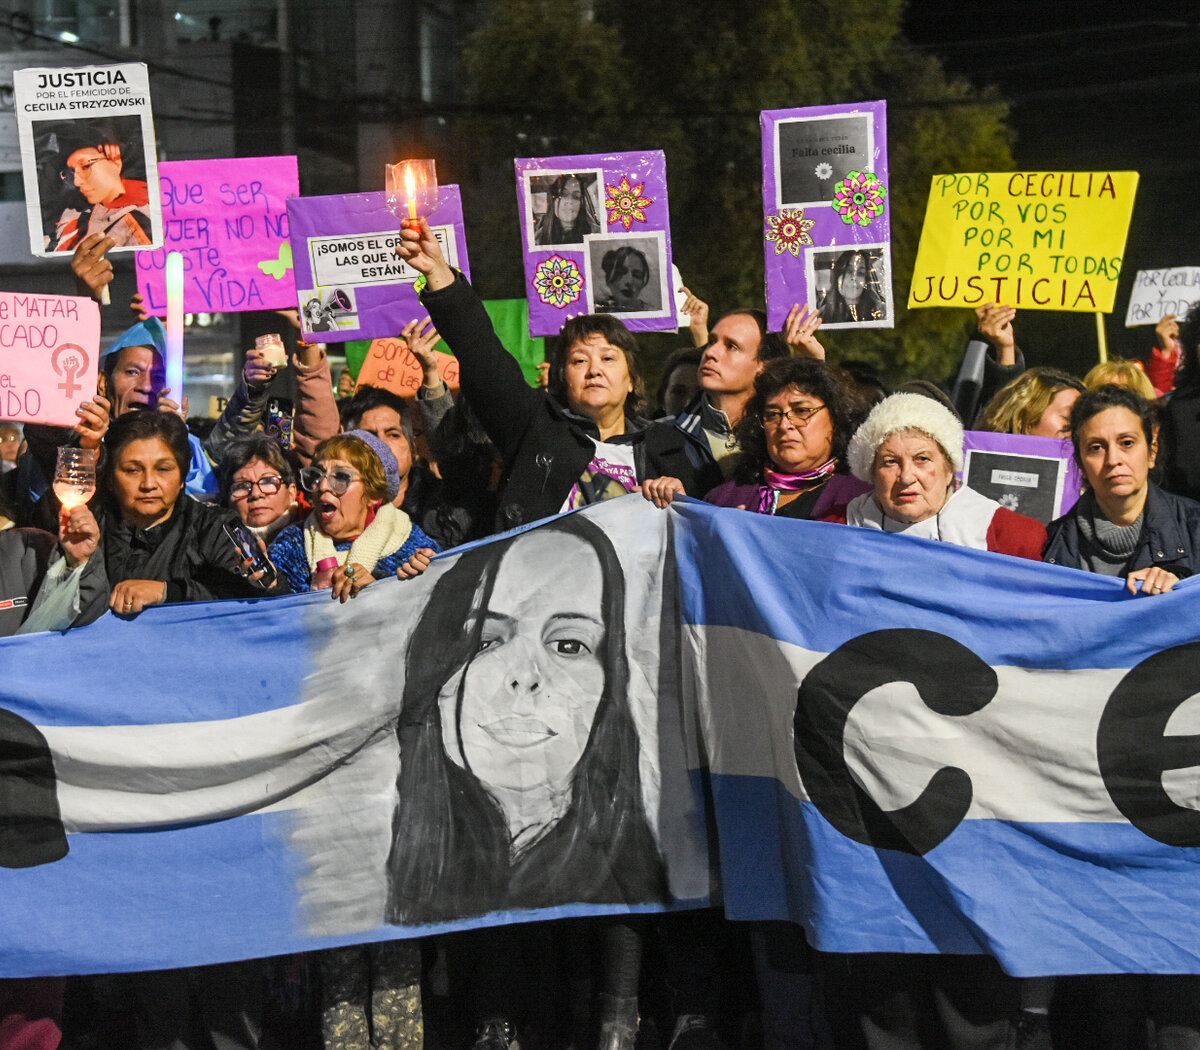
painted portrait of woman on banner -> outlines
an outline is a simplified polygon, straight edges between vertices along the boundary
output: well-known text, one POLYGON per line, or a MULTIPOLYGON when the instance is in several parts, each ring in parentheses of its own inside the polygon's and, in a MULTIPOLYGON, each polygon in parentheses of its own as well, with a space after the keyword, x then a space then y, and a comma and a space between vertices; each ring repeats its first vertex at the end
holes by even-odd
POLYGON ((569 903, 644 903, 665 898, 664 868, 646 810, 639 761, 639 734, 630 703, 631 669, 626 637, 624 573, 609 536, 589 519, 574 514, 535 531, 465 552, 435 585, 408 647, 404 695, 397 729, 401 758, 396 816, 389 867, 388 922, 402 924, 569 903), (558 565, 573 565, 571 587, 564 587, 558 565))

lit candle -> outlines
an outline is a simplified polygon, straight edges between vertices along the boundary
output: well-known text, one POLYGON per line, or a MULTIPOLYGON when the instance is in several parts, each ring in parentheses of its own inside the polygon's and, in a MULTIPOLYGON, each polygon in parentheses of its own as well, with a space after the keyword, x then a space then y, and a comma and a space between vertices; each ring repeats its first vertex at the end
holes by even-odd
POLYGON ((412 221, 418 219, 415 179, 411 164, 405 164, 405 182, 408 200, 409 216, 412 221))
POLYGON ((428 218, 438 207, 439 199, 435 160, 411 160, 385 165, 385 186, 387 207, 401 222, 402 227, 416 229, 421 218, 428 218))
POLYGON ((167 316, 166 383, 171 392, 172 399, 182 406, 183 387, 184 259, 180 252, 168 252, 166 260, 167 316))

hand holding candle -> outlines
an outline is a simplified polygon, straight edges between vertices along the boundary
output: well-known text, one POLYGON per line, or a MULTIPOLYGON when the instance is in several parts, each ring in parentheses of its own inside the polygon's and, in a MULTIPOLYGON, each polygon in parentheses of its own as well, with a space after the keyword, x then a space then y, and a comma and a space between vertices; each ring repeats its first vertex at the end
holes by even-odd
POLYGON ((69 446, 59 446, 57 453, 57 459, 52 489, 62 505, 62 521, 65 522, 73 508, 85 504, 95 494, 97 449, 93 448, 84 448, 69 446))
POLYGON ((407 160, 398 164, 385 166, 385 180, 387 204, 390 211, 402 220, 402 227, 418 229, 418 221, 429 216, 438 207, 439 197, 435 160, 407 160))

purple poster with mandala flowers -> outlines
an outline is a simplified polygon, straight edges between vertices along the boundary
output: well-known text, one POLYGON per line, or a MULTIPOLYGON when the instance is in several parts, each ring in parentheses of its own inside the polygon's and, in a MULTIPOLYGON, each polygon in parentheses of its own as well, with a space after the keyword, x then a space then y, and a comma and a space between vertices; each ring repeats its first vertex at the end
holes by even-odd
POLYGON ((515 164, 531 336, 556 336, 567 319, 586 313, 612 313, 634 331, 677 329, 678 325, 672 263, 665 162, 662 150, 613 154, 516 159, 515 164))
POLYGON ((891 276, 889 182, 886 136, 886 102, 872 102, 762 112, 763 151, 764 243, 769 327, 781 331, 792 305, 806 303, 821 314, 823 329, 893 327, 895 310, 891 276))

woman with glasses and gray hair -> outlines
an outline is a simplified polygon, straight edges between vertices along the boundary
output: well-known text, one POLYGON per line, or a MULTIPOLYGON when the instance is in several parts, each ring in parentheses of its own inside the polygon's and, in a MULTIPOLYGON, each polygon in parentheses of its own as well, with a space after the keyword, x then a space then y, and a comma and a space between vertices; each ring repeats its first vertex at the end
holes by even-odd
POLYGON ((361 429, 327 438, 316 448, 312 466, 300 470, 300 481, 314 507, 304 522, 287 526, 269 547, 269 557, 295 593, 332 587, 332 597, 344 603, 375 579, 389 576, 420 548, 440 551, 440 547, 392 503, 399 490, 399 466, 393 451, 377 436, 361 429))

